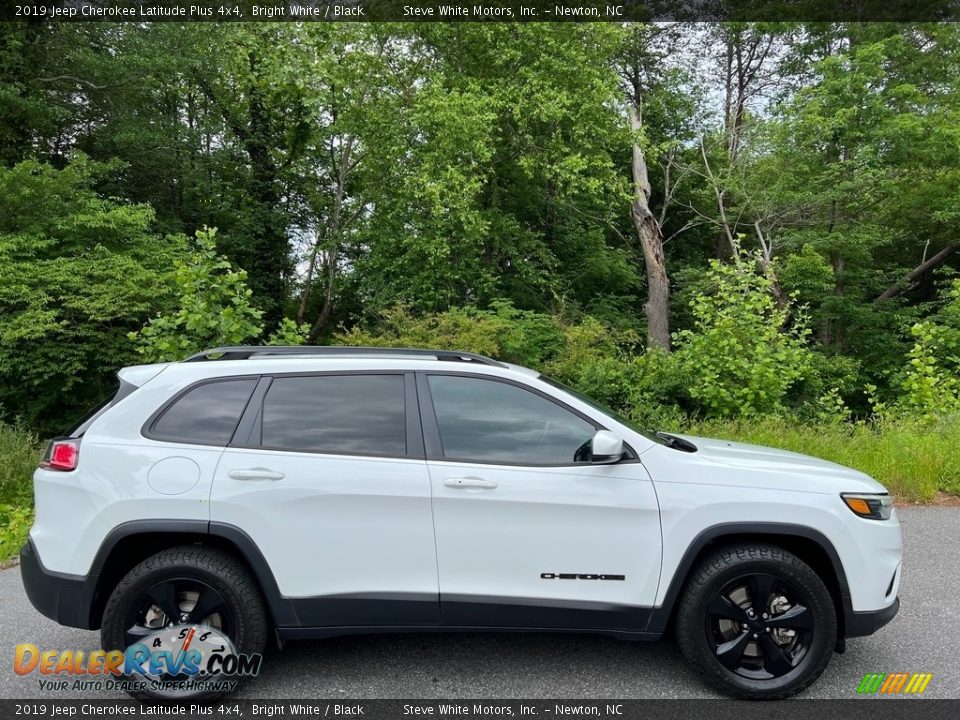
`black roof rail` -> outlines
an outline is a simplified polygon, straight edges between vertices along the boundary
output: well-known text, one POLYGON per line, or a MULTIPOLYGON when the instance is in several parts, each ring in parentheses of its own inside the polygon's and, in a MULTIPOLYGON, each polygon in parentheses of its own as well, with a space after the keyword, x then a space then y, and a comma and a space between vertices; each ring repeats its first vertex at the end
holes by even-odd
POLYGON ((500 367, 506 367, 502 362, 479 354, 458 351, 409 348, 336 346, 303 346, 227 346, 208 349, 187 357, 183 362, 194 362, 212 360, 239 360, 255 358, 308 356, 319 357, 402 357, 443 361, 465 362, 500 367))

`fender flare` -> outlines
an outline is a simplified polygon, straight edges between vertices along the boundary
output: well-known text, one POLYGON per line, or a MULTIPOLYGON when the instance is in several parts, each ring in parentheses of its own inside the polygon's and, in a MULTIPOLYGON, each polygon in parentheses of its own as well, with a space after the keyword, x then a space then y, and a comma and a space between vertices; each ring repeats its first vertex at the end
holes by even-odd
MULTIPOLYGON (((132 537, 156 534, 174 534, 207 535, 220 538, 230 544, 251 569, 263 593, 274 627, 295 626, 299 625, 293 602, 281 594, 275 577, 261 551, 249 535, 234 525, 214 521, 198 520, 149 519, 125 522, 113 528, 103 540, 91 565, 90 571, 84 579, 85 590, 81 601, 84 606, 81 612, 89 617, 95 608, 102 604, 97 596, 99 579, 112 552, 121 541, 132 537)), ((99 625, 99 619, 91 616, 89 626, 93 629, 99 625)))
POLYGON ((840 635, 850 635, 843 629, 849 627, 854 616, 847 578, 840 557, 831 541, 823 533, 808 526, 774 522, 744 522, 740 523, 722 523, 705 528, 691 541, 673 574, 662 604, 651 612, 646 631, 663 634, 672 615, 673 609, 693 567, 693 563, 705 547, 720 538, 727 536, 755 536, 759 539, 774 539, 778 536, 794 537, 814 542, 827 556, 836 577, 839 594, 838 601, 838 621, 840 625, 840 635))

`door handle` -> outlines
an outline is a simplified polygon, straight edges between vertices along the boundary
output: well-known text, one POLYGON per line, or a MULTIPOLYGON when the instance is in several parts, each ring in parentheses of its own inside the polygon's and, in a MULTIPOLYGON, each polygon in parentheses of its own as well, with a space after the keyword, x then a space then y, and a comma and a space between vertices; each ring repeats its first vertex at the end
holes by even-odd
POLYGON ((452 488, 459 488, 468 489, 472 488, 483 489, 493 489, 499 485, 496 481, 483 479, 474 477, 456 477, 444 479, 444 486, 452 488))
POLYGON ((250 468, 248 469, 236 469, 228 472, 229 477, 236 480, 269 480, 274 481, 284 479, 285 473, 270 470, 266 468, 250 468))

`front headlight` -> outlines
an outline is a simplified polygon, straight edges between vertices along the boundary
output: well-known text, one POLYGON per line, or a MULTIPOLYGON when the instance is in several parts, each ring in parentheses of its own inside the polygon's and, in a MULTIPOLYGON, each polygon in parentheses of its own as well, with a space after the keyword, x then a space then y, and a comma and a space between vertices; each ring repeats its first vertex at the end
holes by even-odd
POLYGON ((870 519, 881 520, 886 520, 890 518, 893 506, 893 498, 888 494, 852 493, 841 493, 841 497, 845 504, 858 516, 870 519))

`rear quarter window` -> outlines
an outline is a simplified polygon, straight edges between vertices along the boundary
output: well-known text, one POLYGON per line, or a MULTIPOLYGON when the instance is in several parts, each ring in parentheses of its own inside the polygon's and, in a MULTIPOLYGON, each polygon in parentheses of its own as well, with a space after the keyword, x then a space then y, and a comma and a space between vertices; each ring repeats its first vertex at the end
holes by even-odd
POLYGON ((256 377, 206 381, 189 389, 161 410, 159 416, 149 423, 144 433, 148 438, 165 441, 225 447, 230 441, 257 382, 256 377))

